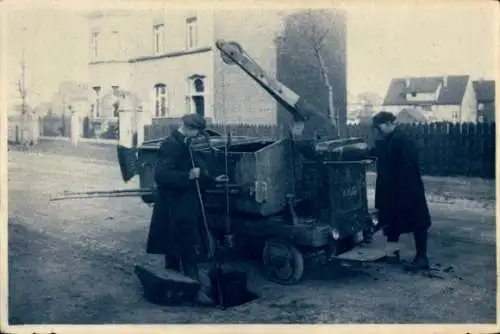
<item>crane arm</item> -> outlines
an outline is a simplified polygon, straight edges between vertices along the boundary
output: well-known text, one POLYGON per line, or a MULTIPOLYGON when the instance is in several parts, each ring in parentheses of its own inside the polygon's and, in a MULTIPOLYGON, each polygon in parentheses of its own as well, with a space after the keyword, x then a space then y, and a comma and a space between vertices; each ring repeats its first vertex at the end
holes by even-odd
POLYGON ((310 140, 313 132, 320 126, 323 133, 326 137, 335 137, 335 132, 330 120, 325 114, 319 111, 296 93, 281 83, 275 78, 264 71, 259 64, 248 55, 238 43, 234 42, 227 42, 222 40, 218 40, 215 45, 220 51, 222 59, 225 63, 230 65, 235 64, 254 80, 287 110, 293 117, 294 122, 292 130, 295 135, 305 137, 310 140))

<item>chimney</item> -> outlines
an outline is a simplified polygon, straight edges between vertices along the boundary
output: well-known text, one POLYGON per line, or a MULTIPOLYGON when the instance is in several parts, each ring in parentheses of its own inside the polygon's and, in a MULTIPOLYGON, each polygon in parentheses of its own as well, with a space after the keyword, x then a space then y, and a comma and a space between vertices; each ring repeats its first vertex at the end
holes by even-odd
POLYGON ((113 94, 114 96, 118 96, 119 94, 119 86, 117 85, 113 85, 112 88, 113 94))
POLYGON ((410 79, 411 78, 407 77, 405 79, 405 88, 408 89, 410 88, 410 79))
POLYGON ((448 83, 448 76, 444 76, 443 79, 443 87, 447 87, 448 83))

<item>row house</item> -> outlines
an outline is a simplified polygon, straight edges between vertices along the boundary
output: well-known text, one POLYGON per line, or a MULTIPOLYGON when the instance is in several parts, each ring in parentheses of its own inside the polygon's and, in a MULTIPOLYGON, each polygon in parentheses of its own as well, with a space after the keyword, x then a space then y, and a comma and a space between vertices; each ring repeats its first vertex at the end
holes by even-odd
POLYGON ((476 95, 471 78, 467 75, 449 75, 447 76, 423 77, 410 77, 393 79, 390 84, 383 103, 383 109, 397 114, 403 110, 418 110, 429 119, 458 123, 467 122, 477 122, 477 106, 476 95))
POLYGON ((495 121, 495 80, 486 80, 482 79, 473 82, 476 94, 476 98, 478 107, 478 122, 484 122, 489 123, 495 121))

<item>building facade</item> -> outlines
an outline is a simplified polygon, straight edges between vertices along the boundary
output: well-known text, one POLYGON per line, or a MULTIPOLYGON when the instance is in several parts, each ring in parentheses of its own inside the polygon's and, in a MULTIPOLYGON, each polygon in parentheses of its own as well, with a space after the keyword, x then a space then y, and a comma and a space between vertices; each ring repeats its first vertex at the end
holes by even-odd
MULTIPOLYGON (((256 9, 240 10, 211 10, 163 9, 146 11, 107 11, 95 12, 88 16, 90 31, 90 54, 89 73, 92 98, 90 102, 93 119, 114 119, 117 115, 113 104, 119 94, 131 96, 133 108, 139 108, 151 118, 176 118, 188 113, 197 113, 218 122, 261 124, 276 124, 278 110, 276 101, 238 67, 224 64, 214 42, 219 39, 235 41, 268 73, 277 76, 279 51, 277 42, 284 32, 286 19, 293 11, 256 9)), ((285 84, 289 85, 294 81, 287 78, 285 84)))
POLYGON ((214 43, 218 39, 235 40, 267 70, 273 73, 275 66, 276 50, 273 46, 273 36, 279 33, 279 12, 267 11, 263 14, 258 9, 250 13, 243 11, 181 10, 165 10, 135 12, 116 11, 96 12, 89 16, 91 38, 89 71, 93 96, 91 100, 93 118, 111 119, 116 117, 116 110, 110 107, 118 95, 127 93, 135 97, 134 108, 140 108, 152 118, 176 118, 188 113, 197 113, 215 121, 255 123, 275 123, 276 102, 237 67, 224 64, 214 43))

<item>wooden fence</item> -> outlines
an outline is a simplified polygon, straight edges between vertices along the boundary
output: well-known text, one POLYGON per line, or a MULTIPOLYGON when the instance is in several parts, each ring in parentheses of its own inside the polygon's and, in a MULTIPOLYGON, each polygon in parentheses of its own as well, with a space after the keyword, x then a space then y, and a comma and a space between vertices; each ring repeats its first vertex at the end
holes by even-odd
MULTIPOLYGON (((491 178, 495 178, 495 123, 481 124, 470 124, 431 123, 431 124, 400 125, 403 129, 414 141, 419 151, 421 171, 424 175, 445 176, 461 176, 491 178)), ((369 143, 373 143, 373 133, 365 126, 348 126, 345 135, 355 137, 365 138, 369 143)))
MULTIPOLYGON (((495 178, 495 123, 475 124, 430 123, 432 124, 408 124, 400 125, 414 140, 419 150, 422 173, 426 175, 441 176, 461 176, 491 178, 495 178)), ((231 124, 226 126, 232 135, 251 136, 262 136, 278 138, 282 136, 283 130, 273 125, 231 124)), ((56 116, 41 118, 41 131, 44 136, 70 136, 70 117, 64 119, 56 116)), ((145 127, 145 140, 160 138, 167 136, 179 124, 179 119, 154 120, 152 125, 145 127)), ((374 143, 373 131, 366 125, 350 125, 343 129, 342 137, 359 137, 364 139, 370 144, 374 143)), ((100 133, 99 137, 117 139, 117 131, 113 126, 104 133, 100 133)), ((224 124, 212 123, 209 119, 209 128, 221 133, 225 132, 224 124)), ((85 131, 89 124, 84 124, 83 137, 90 137, 95 138, 95 134, 85 131)))
POLYGON ((40 120, 41 126, 41 135, 44 136, 55 137, 59 136, 66 137, 71 137, 71 118, 68 116, 59 116, 53 115, 55 116, 46 116, 40 117, 39 122, 40 120))
MULTIPOLYGON (((42 136, 55 137, 71 137, 71 122, 72 120, 70 116, 53 115, 51 116, 44 116, 39 118, 41 133, 42 136)), ((113 139, 118 139, 117 121, 108 121, 106 124, 106 129, 96 134, 94 128, 91 126, 89 117, 83 117, 81 120, 81 136, 84 138, 113 139)))
MULTIPOLYGON (((439 176, 460 176, 490 178, 495 178, 495 123, 481 124, 466 124, 433 123, 429 124, 405 124, 400 126, 412 138, 419 149, 421 170, 424 175, 439 176)), ((232 135, 251 136, 269 136, 277 138, 281 136, 282 131, 277 126, 267 125, 234 124, 227 126, 232 135)), ((162 124, 154 124, 145 127, 145 140, 160 138, 168 135, 176 126, 177 122, 162 121, 162 124)), ((367 125, 349 125, 343 130, 342 137, 359 137, 365 139, 369 144, 373 144, 374 138, 372 130, 367 125)), ((211 129, 224 133, 224 124, 209 124, 211 129)))

